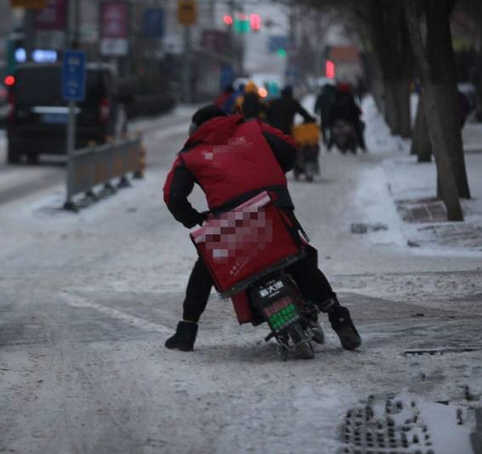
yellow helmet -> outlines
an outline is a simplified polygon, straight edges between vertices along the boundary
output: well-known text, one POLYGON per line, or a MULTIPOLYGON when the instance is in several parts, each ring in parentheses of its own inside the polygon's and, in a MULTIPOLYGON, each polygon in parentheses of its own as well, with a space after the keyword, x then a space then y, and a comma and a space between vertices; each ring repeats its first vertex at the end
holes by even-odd
POLYGON ((244 91, 246 93, 258 93, 258 88, 254 81, 251 80, 246 83, 244 91))

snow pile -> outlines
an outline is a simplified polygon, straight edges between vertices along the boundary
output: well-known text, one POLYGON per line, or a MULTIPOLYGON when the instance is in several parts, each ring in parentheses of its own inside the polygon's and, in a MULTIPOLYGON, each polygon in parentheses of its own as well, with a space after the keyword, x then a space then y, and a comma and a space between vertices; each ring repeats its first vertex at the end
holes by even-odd
POLYGON ((355 203, 364 214, 366 222, 372 222, 380 223, 389 227, 385 230, 378 230, 367 234, 368 238, 375 243, 380 244, 390 244, 401 247, 405 246, 406 242, 401 230, 401 222, 389 190, 389 184, 387 180, 386 175, 382 168, 376 167, 377 168, 364 170, 361 175, 361 181, 355 196, 355 203))
POLYGON ((365 124, 365 136, 367 147, 369 151, 375 153, 397 151, 409 151, 410 143, 411 142, 398 136, 392 136, 388 127, 386 124, 382 115, 377 108, 373 96, 366 96, 363 100, 361 108, 362 108, 362 120, 365 124))
MULTIPOLYGON (((427 254, 482 255, 482 182, 480 178, 482 171, 482 154, 465 153, 466 164, 472 200, 461 200, 465 218, 465 223, 409 223, 403 222, 396 210, 396 202, 403 200, 412 201, 434 199, 436 195, 436 170, 435 163, 418 163, 416 156, 409 155, 410 141, 391 135, 371 96, 366 96, 363 102, 364 120, 366 124, 365 136, 370 154, 376 154, 382 160, 379 169, 363 172, 356 202, 365 210, 368 220, 386 223, 389 227, 388 232, 376 232, 368 236, 372 241, 379 242, 382 235, 390 235, 397 245, 407 244, 417 246, 417 253, 427 254)), ((478 125, 467 125, 463 135, 471 138, 473 148, 477 147, 476 140, 480 140, 478 147, 482 149, 482 128, 478 125)))

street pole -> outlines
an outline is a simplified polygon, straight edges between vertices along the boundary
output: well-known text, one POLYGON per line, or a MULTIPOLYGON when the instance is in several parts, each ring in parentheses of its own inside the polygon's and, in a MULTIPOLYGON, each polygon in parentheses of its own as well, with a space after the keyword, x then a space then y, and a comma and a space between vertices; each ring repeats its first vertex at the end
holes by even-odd
POLYGON ((190 103, 192 99, 191 88, 191 70, 192 72, 191 63, 191 44, 192 38, 190 25, 184 25, 184 30, 183 30, 185 58, 183 76, 184 88, 185 102, 190 103))
MULTIPOLYGON (((72 188, 71 184, 73 176, 73 165, 72 161, 75 148, 76 120, 75 115, 76 105, 76 101, 68 100, 68 115, 66 152, 67 156, 67 179, 66 184, 67 192, 66 201, 64 207, 66 209, 75 209, 75 206, 71 199, 72 195, 72 188)), ((72 49, 75 45, 75 34, 78 0, 71 0, 68 4, 68 26, 67 30, 68 42, 68 48, 72 49)))
POLYGON ((35 24, 36 10, 32 9, 26 9, 24 13, 24 22, 23 29, 24 27, 25 44, 26 60, 31 62, 32 58, 32 53, 35 47, 36 34, 35 31, 35 24))
POLYGON ((233 20, 233 24, 229 28, 229 35, 233 64, 233 68, 238 75, 242 73, 242 68, 240 50, 234 29, 234 24, 236 12, 236 4, 235 0, 229 0, 228 2, 229 14, 233 20))

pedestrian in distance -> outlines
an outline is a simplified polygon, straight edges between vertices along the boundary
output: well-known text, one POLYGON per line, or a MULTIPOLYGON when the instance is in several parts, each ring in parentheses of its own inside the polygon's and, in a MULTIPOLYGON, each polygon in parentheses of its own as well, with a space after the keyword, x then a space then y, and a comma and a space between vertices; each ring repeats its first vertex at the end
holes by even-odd
POLYGON ((244 87, 244 91, 236 100, 234 109, 234 113, 242 114, 246 117, 253 118, 255 117, 264 120, 266 117, 266 106, 259 93, 259 88, 255 82, 250 80, 244 87))
MULTIPOLYGON (((274 198, 279 209, 283 210, 296 226, 300 226, 294 215, 294 206, 289 193, 285 173, 292 169, 295 161, 296 150, 293 139, 256 118, 246 118, 241 115, 227 115, 213 104, 200 109, 193 115, 190 136, 175 160, 167 176, 164 186, 164 200, 172 215, 187 228, 202 225, 208 216, 227 211, 263 191, 268 191, 274 198), (198 212, 187 199, 196 184, 200 185, 206 196, 209 212, 198 212)), ((352 321, 348 309, 340 304, 335 293, 317 264, 317 250, 304 241, 305 256, 288 268, 305 298, 315 303, 321 312, 327 313, 332 327, 338 335, 343 347, 349 350, 356 349, 362 342, 352 321)), ((177 325, 176 333, 166 341, 165 346, 169 349, 192 351, 197 336, 199 320, 206 307, 213 284, 212 278, 205 264, 199 257, 195 263, 188 281, 183 307, 183 318, 177 325)))
MULTIPOLYGON (((355 131, 358 140, 358 144, 362 150, 366 152, 366 147, 364 137, 364 124, 360 117, 362 113, 360 107, 356 104, 351 87, 348 83, 339 83, 336 88, 336 94, 334 102, 330 111, 329 125, 332 127, 338 119, 346 121, 352 125, 355 131)), ((333 144, 332 139, 332 134, 330 134, 330 140, 328 146, 329 150, 333 144)))
POLYGON ((221 109, 226 113, 229 114, 234 113, 235 108, 237 99, 244 94, 245 84, 241 83, 226 99, 221 109))
POLYGON ((225 105, 230 97, 234 92, 234 88, 233 88, 232 84, 227 84, 224 88, 222 92, 214 101, 214 103, 218 108, 223 109, 225 105))
POLYGON ((303 118, 305 122, 316 122, 316 118, 309 114, 293 96, 293 90, 291 86, 286 86, 281 93, 281 97, 272 101, 269 106, 267 112, 267 122, 272 126, 280 130, 287 135, 291 135, 294 122, 295 115, 300 114, 303 118))
POLYGON ((334 104, 336 96, 336 87, 332 84, 327 83, 323 85, 319 94, 316 99, 314 107, 314 112, 320 116, 320 128, 322 132, 323 141, 326 146, 328 143, 328 137, 330 129, 330 113, 331 109, 334 104))

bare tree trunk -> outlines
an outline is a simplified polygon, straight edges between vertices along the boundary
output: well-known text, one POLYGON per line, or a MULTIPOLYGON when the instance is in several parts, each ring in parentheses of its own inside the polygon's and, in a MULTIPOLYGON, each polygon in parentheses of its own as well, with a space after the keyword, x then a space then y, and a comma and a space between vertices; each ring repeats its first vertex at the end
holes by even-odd
POLYGON ((391 0, 373 0, 370 5, 370 29, 373 43, 383 75, 385 102, 385 119, 392 133, 406 137, 410 137, 410 118, 409 85, 411 73, 411 54, 406 29, 400 19, 403 11, 400 4, 391 0))
POLYGON ((408 139, 411 135, 410 104, 410 80, 399 77, 399 78, 389 80, 385 79, 385 89, 386 107, 385 118, 388 126, 390 127, 392 134, 401 136, 408 139))
POLYGON ((460 108, 457 91, 457 81, 454 56, 450 26, 450 13, 454 0, 430 0, 426 3, 427 39, 426 53, 431 70, 431 78, 437 88, 436 92, 438 109, 441 114, 442 129, 455 176, 459 197, 470 199, 470 193, 466 171, 460 124, 460 108))
POLYGON ((369 87, 379 112, 383 114, 385 109, 384 102, 384 92, 383 77, 379 62, 377 56, 374 52, 367 52, 364 57, 364 69, 369 87))
POLYGON ((418 158, 418 162, 431 162, 432 152, 432 148, 428 132, 423 103, 423 97, 420 95, 417 111, 414 129, 412 139, 411 154, 417 155, 418 158))
MULTIPOLYGON (((421 4, 415 0, 406 0, 404 4, 411 42, 421 75, 424 100, 424 108, 429 134, 433 148, 437 169, 437 176, 439 184, 437 191, 446 205, 448 220, 453 221, 463 221, 463 215, 459 199, 458 191, 454 173, 452 169, 449 150, 444 131, 444 123, 442 118, 451 113, 442 110, 441 99, 446 89, 445 85, 435 84, 433 78, 433 68, 426 56, 426 52, 423 42, 419 18, 416 11, 418 7, 428 7, 433 15, 429 2, 421 4)), ((440 9, 445 9, 448 16, 447 0, 437 0, 437 4, 440 9)))
POLYGON ((398 126, 398 129, 396 133, 405 138, 409 138, 411 135, 411 120, 410 97, 410 78, 402 78, 397 80, 396 87, 396 100, 398 107, 397 111, 398 113, 398 118, 397 122, 398 126))
POLYGON ((385 121, 390 129, 392 134, 397 134, 397 128, 398 130, 397 122, 398 114, 397 110, 398 108, 397 104, 396 89, 396 81, 386 78, 384 80, 384 92, 385 108, 384 115, 385 121))

